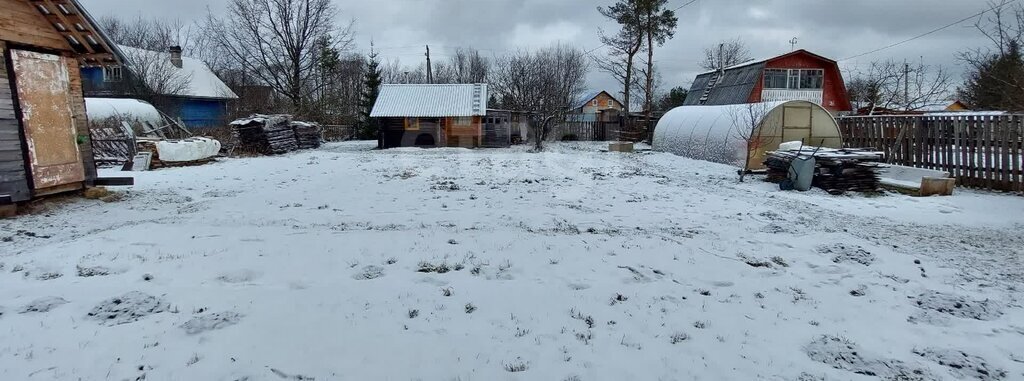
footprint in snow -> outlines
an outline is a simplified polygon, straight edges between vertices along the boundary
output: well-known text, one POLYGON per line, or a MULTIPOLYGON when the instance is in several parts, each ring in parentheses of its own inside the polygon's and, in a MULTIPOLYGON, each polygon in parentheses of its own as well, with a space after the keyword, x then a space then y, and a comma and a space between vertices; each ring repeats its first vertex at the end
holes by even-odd
POLYGON ((247 283, 259 278, 262 274, 259 273, 252 270, 245 269, 239 270, 222 274, 215 279, 225 283, 230 283, 234 284, 247 283))
POLYGON ((230 311, 219 313, 209 313, 197 316, 179 326, 184 329, 188 335, 194 335, 213 330, 221 329, 238 323, 244 315, 235 312, 230 311))
POLYGON ((20 311, 20 313, 44 313, 62 305, 68 303, 68 301, 60 297, 44 297, 35 300, 25 305, 20 311))

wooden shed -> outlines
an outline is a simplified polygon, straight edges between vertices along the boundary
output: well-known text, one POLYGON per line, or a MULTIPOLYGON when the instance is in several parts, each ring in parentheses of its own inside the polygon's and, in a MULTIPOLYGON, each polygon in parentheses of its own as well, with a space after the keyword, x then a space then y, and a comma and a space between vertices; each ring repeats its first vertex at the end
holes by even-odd
POLYGON ((0 114, 0 205, 29 200, 35 197, 80 189, 95 182, 96 172, 92 155, 80 73, 82 65, 105 65, 119 63, 118 54, 77 0, 0 0, 0 114))
POLYGON ((465 147, 469 148, 485 146, 485 138, 490 136, 487 145, 496 144, 496 140, 508 139, 508 132, 503 133, 501 137, 497 137, 495 133, 485 133, 485 128, 499 125, 487 120, 487 84, 426 84, 406 85, 388 84, 382 86, 370 116, 380 121, 379 148, 410 147, 465 147))

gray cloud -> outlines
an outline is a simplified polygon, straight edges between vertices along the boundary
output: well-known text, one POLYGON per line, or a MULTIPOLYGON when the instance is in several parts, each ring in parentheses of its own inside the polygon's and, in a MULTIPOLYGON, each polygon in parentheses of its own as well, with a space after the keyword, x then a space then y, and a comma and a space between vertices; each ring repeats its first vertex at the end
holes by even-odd
MULTIPOLYGON (((868 0, 850 1, 828 0, 700 0, 678 11, 680 20, 676 37, 657 52, 656 57, 666 87, 688 84, 700 70, 697 64, 703 49, 723 39, 740 38, 747 42, 755 57, 768 57, 789 51, 791 37, 799 37, 799 47, 839 60, 917 35, 988 8, 984 1, 918 0, 868 0)), ((372 38, 385 59, 416 65, 423 59, 423 46, 430 43, 434 57, 442 59, 458 47, 474 47, 488 54, 500 55, 516 49, 527 49, 560 42, 587 49, 600 47, 596 34, 600 28, 614 30, 616 26, 602 18, 594 8, 613 1, 564 0, 337 0, 341 21, 356 20, 358 49, 366 51, 372 38)), ((986 43, 968 22, 885 51, 840 63, 848 73, 865 69, 871 61, 889 58, 940 64, 960 73, 962 66, 955 58, 956 52, 986 43)), ((93 15, 178 17, 184 20, 201 19, 209 9, 215 13, 223 11, 226 0, 184 0, 166 1, 81 0, 93 15)), ((605 74, 592 73, 591 88, 614 90, 614 84, 605 74)), ((684 4, 685 0, 669 0, 673 7, 684 4)))

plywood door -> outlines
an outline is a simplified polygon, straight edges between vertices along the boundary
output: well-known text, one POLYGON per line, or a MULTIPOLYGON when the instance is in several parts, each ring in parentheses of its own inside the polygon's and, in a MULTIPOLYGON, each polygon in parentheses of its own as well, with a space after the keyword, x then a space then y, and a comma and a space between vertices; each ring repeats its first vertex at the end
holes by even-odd
POLYGON ((786 106, 784 110, 783 125, 782 142, 798 141, 802 141, 807 145, 816 145, 818 142, 812 142, 811 129, 811 115, 812 109, 808 107, 796 107, 786 106))
POLYGON ((38 191, 43 189, 84 182, 85 177, 84 167, 80 156, 72 111, 68 68, 78 67, 72 59, 54 55, 12 49, 11 54, 18 100, 21 112, 21 118, 29 151, 30 165, 34 187, 38 191))

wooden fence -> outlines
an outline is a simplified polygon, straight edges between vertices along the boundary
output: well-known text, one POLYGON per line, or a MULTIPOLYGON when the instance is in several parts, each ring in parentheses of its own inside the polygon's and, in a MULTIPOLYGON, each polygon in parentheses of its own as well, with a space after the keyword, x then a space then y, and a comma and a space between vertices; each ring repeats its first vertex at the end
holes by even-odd
POLYGON ((956 178, 959 186, 1008 191, 1024 191, 1024 123, 1024 115, 990 115, 965 114, 961 115, 926 116, 868 116, 842 117, 838 119, 846 147, 871 148, 885 152, 887 161, 892 164, 946 171, 956 178))
POLYGON ((582 121, 569 119, 554 125, 548 135, 548 140, 561 141, 628 141, 639 142, 650 138, 650 134, 653 130, 656 120, 649 123, 639 118, 629 117, 631 118, 621 117, 611 121, 582 121))
POLYGON ((355 134, 354 126, 350 125, 322 125, 323 133, 323 139, 328 142, 338 142, 350 140, 354 138, 355 134))

